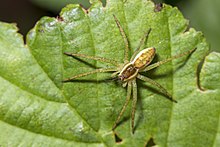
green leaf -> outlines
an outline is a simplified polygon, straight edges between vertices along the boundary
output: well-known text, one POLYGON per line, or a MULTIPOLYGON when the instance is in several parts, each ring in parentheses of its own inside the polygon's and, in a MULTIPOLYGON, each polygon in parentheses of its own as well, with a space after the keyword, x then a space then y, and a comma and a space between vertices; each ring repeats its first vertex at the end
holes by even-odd
POLYGON ((59 18, 43 17, 29 33, 27 37, 27 44, 24 45, 22 36, 17 33, 17 28, 12 24, 0 23, 0 120, 0 146, 7 146, 118 146, 146 146, 150 140, 160 146, 220 146, 219 136, 220 92, 220 54, 215 52, 208 55, 208 46, 201 32, 197 32, 193 29, 187 30, 188 23, 177 9, 167 5, 159 12, 155 12, 153 3, 146 0, 123 1, 119 0, 109 0, 104 9, 98 0, 93 0, 91 8, 87 11, 83 10, 79 5, 69 5, 62 10, 59 18), (192 55, 179 58, 145 74, 158 82, 168 90, 178 102, 177 104, 171 102, 153 86, 138 80, 138 102, 135 123, 135 135, 131 134, 130 125, 130 105, 124 115, 123 120, 117 128, 114 133, 111 128, 125 100, 126 90, 119 84, 115 82, 99 81, 111 75, 108 73, 91 75, 74 82, 62 83, 62 80, 77 74, 94 70, 94 67, 106 67, 111 65, 95 61, 83 59, 78 60, 64 55, 63 52, 81 53, 114 59, 122 62, 125 47, 122 38, 114 20, 113 14, 117 16, 128 37, 132 53, 138 45, 141 38, 148 29, 153 28, 144 47, 155 47, 157 51, 155 62, 197 47, 196 51, 192 55), (115 134, 121 139, 120 143, 115 141, 115 134))

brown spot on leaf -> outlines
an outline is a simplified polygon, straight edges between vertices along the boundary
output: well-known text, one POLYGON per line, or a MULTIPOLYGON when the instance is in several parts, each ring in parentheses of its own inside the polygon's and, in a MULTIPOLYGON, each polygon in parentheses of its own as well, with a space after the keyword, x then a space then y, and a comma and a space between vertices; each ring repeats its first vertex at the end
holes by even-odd
POLYGON ((59 16, 57 16, 56 19, 60 22, 64 21, 63 17, 59 16))
POLYGON ((160 12, 162 10, 163 6, 163 4, 161 3, 157 3, 159 4, 155 4, 154 12, 155 11, 156 12, 160 12))

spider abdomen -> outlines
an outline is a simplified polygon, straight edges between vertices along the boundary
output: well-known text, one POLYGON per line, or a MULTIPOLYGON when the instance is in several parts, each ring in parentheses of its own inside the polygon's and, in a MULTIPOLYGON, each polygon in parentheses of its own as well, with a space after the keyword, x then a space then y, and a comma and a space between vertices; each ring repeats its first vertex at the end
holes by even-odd
POLYGON ((152 48, 147 48, 139 52, 131 62, 127 63, 121 71, 118 76, 120 80, 126 82, 124 81, 128 81, 136 77, 139 70, 143 69, 144 68, 153 60, 155 53, 155 48, 151 47, 152 48))
POLYGON ((132 62, 132 64, 133 64, 135 68, 139 69, 139 70, 144 68, 153 60, 156 50, 154 47, 150 47, 152 48, 147 48, 139 52, 135 57, 132 62))

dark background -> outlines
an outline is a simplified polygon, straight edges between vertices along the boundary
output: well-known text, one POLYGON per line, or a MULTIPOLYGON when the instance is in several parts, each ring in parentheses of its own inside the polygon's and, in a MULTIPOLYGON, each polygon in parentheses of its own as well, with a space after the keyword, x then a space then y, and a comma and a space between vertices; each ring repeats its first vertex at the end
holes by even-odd
MULTIPOLYGON (((35 23, 43 16, 49 16, 54 17, 58 16, 60 11, 66 4, 73 3, 77 3, 81 4, 84 8, 89 8, 89 0, 1 0, 0 11, 0 21, 12 23, 16 23, 19 29, 19 32, 25 36, 30 29, 34 27, 35 23)), ((220 10, 219 8, 220 4, 220 0, 152 0, 156 3, 162 2, 169 4, 173 6, 177 6, 183 14, 190 22, 190 27, 194 28, 198 31, 202 31, 207 39, 210 45, 212 51, 216 51, 220 52, 220 31, 219 27, 220 21, 220 10)), ((105 4, 105 0, 102 0, 104 6, 105 4)))

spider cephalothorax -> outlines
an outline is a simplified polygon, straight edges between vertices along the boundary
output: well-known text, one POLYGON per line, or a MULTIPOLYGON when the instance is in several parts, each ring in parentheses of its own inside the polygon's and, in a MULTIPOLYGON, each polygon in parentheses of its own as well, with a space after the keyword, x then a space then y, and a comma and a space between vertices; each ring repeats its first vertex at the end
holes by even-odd
POLYGON ((163 86, 149 78, 145 76, 141 75, 141 72, 145 72, 157 67, 172 60, 183 56, 189 54, 195 50, 196 48, 193 49, 178 55, 174 56, 162 61, 160 61, 150 65, 150 64, 154 57, 157 50, 153 47, 148 48, 141 50, 141 48, 149 34, 151 30, 151 29, 145 33, 143 37, 142 37, 139 45, 132 56, 130 60, 129 59, 128 52, 130 51, 127 38, 124 31, 121 26, 117 18, 114 15, 114 18, 122 36, 125 44, 125 46, 124 63, 122 64, 117 61, 111 59, 107 59, 102 57, 92 56, 81 54, 69 53, 65 53, 66 55, 76 57, 80 57, 94 60, 103 62, 110 63, 116 67, 110 68, 105 68, 97 69, 93 71, 80 74, 64 80, 64 82, 71 81, 77 78, 83 77, 91 74, 105 72, 114 72, 111 77, 113 77, 117 76, 119 80, 123 82, 123 87, 127 87, 127 94, 125 103, 116 120, 112 128, 113 129, 115 129, 120 120, 120 119, 124 112, 127 106, 130 99, 132 93, 133 98, 132 103, 132 108, 131 117, 132 119, 131 124, 133 134, 134 132, 134 122, 136 106, 137 98, 137 88, 136 79, 139 79, 143 81, 148 82, 153 85, 159 88, 160 91, 168 97, 171 101, 176 102, 163 86))

